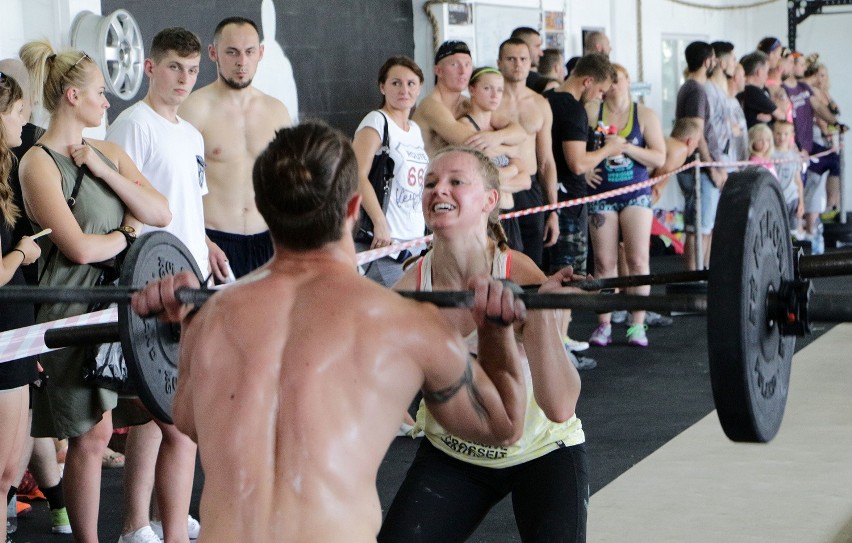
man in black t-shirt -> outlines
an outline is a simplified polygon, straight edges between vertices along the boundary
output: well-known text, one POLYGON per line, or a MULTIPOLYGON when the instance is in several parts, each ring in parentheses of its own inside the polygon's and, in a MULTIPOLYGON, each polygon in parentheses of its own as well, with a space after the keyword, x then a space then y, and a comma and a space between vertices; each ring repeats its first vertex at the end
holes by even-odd
MULTIPOLYGON (((608 136, 606 142, 599 150, 587 151, 589 125, 584 103, 594 100, 600 100, 612 83, 612 66, 604 54, 586 55, 580 59, 568 79, 558 88, 545 93, 553 113, 552 142, 559 189, 559 200, 563 201, 587 196, 587 189, 585 175, 606 158, 621 154, 625 145, 624 139, 617 136, 608 136)), ((560 238, 550 252, 549 268, 552 273, 568 265, 573 266, 576 273, 586 274, 587 221, 585 205, 562 208, 560 212, 560 238)))
POLYGON ((784 120, 784 112, 779 110, 765 86, 768 75, 768 56, 758 50, 743 57, 740 62, 744 69, 746 84, 744 91, 738 94, 737 98, 742 105, 748 129, 759 123, 768 123, 776 119, 784 120))
MULTIPOLYGON (((589 125, 584 103, 594 100, 600 100, 611 85, 614 71, 607 57, 601 54, 583 56, 577 63, 570 75, 559 87, 545 93, 553 112, 552 145, 557 174, 558 198, 560 202, 586 196, 587 190, 585 174, 590 171, 606 158, 622 154, 626 144, 625 139, 617 135, 607 136, 606 141, 600 149, 587 151, 589 125)), ((587 250, 588 226, 586 205, 576 205, 559 209, 559 234, 556 244, 546 251, 544 267, 547 272, 552 273, 570 264, 578 274, 587 274, 587 250)), ((566 335, 571 312, 565 310, 562 328, 566 335)))

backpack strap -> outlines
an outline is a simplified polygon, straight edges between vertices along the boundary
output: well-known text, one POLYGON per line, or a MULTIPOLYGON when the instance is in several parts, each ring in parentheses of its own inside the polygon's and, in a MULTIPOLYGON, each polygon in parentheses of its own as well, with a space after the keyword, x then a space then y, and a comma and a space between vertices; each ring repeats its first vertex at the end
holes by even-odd
MULTIPOLYGON (((71 195, 67 200, 69 208, 73 208, 76 203, 76 198, 79 192, 84 174, 89 170, 84 164, 83 166, 78 167, 77 173, 71 195)), ((53 160, 55 164, 59 167, 58 163, 51 150, 42 144, 36 142, 34 145, 45 150, 53 160)))

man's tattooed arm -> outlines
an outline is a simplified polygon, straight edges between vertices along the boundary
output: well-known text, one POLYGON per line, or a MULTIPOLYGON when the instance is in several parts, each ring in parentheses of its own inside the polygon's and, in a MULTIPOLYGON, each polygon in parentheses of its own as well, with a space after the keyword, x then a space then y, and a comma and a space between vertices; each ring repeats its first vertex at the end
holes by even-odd
POLYGON ((481 419, 487 419, 487 410, 485 409, 483 399, 473 378, 472 355, 470 355, 467 360, 465 370, 463 374, 457 382, 447 387, 433 392, 424 390, 423 392, 424 398, 428 401, 436 403, 445 403, 453 397, 463 388, 467 390, 469 398, 474 409, 481 419))

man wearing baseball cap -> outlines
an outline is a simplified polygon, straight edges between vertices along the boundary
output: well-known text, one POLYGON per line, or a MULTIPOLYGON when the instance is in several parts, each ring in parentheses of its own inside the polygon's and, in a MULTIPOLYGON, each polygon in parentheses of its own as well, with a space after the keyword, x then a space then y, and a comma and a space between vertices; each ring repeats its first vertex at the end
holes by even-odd
POLYGON ((497 115, 492 117, 492 125, 498 130, 478 132, 470 125, 457 121, 457 117, 463 116, 466 99, 461 93, 467 88, 472 71, 472 59, 470 50, 466 43, 452 40, 443 42, 436 52, 434 60, 434 69, 436 81, 434 90, 421 101, 414 114, 413 119, 420 127, 423 134, 426 151, 430 156, 447 145, 463 145, 472 147, 490 155, 502 144, 516 145, 522 142, 526 135, 521 126, 497 115))

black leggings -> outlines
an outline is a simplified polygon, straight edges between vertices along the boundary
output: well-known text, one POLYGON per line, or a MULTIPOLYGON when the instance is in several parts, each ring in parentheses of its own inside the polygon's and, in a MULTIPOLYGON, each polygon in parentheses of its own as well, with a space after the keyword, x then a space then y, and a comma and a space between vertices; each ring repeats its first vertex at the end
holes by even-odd
POLYGON ((409 470, 386 515, 378 539, 379 543, 443 542, 461 542, 470 537, 492 507, 511 492, 517 526, 523 542, 585 542, 589 494, 585 444, 560 448, 537 459, 515 466, 499 469, 481 467, 457 460, 436 449, 428 440, 424 439, 409 470))

